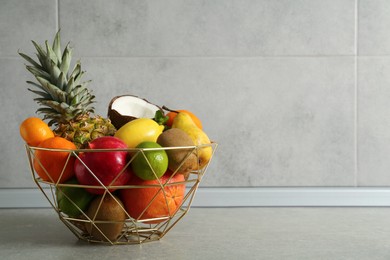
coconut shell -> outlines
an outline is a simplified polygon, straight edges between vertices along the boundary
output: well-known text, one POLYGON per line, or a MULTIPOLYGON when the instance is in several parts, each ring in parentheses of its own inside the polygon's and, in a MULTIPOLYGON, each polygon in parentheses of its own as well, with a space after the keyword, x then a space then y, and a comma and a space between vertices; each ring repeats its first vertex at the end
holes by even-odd
MULTIPOLYGON (((138 96, 132 95, 122 95, 112 98, 109 104, 108 111, 108 117, 111 121, 111 123, 117 128, 115 129, 120 129, 123 125, 135 119, 139 118, 138 116, 132 113, 131 108, 131 101, 127 106, 120 109, 117 109, 113 108, 115 102, 119 100, 117 99, 123 98, 130 97, 137 101, 137 99, 142 103, 147 104, 155 108, 156 112, 157 110, 164 111, 160 107, 152 103, 145 99, 137 97, 138 96)), ((153 118, 154 118, 155 115, 150 114, 146 117, 153 118)))
POLYGON ((136 117, 121 115, 118 111, 110 109, 108 111, 108 117, 111 121, 111 122, 115 127, 116 129, 120 129, 122 126, 131 121, 135 119, 136 119, 136 117))

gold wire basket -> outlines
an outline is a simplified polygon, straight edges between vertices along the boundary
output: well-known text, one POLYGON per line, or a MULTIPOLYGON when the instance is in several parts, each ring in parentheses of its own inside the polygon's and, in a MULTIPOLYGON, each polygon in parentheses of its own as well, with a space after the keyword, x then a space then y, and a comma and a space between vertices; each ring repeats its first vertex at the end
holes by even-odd
POLYGON ((74 234, 78 239, 94 243, 102 243, 111 245, 128 244, 140 244, 146 242, 159 240, 178 223, 189 210, 199 185, 217 148, 217 143, 213 142, 210 144, 198 146, 178 147, 150 148, 120 149, 85 149, 71 150, 39 148, 25 145, 33 179, 38 187, 58 214, 59 218, 74 234), (182 161, 177 170, 171 171, 170 175, 161 182, 162 178, 157 179, 154 183, 142 184, 129 184, 118 186, 106 185, 99 181, 94 172, 90 171, 91 175, 98 180, 99 185, 86 185, 67 183, 61 183, 52 179, 48 170, 44 170, 51 180, 44 180, 35 172, 34 163, 43 166, 36 156, 36 151, 41 150, 52 153, 68 153, 65 165, 63 167, 61 174, 65 173, 65 169, 71 160, 80 160, 79 154, 85 153, 126 151, 132 155, 124 169, 129 168, 134 155, 138 153, 143 155, 150 150, 170 150, 173 149, 187 151, 187 155, 182 161), (81 208, 72 199, 69 193, 64 192, 65 188, 70 188, 83 190, 88 189, 101 189, 100 195, 90 195, 102 197, 96 211, 98 212, 104 198, 111 198, 125 214, 125 219, 119 221, 105 220, 99 219, 95 216, 88 215, 87 210, 81 208), (152 195, 143 203, 145 207, 139 217, 129 215, 123 202, 121 195, 129 191, 142 191, 152 195), (211 157, 204 167, 198 165, 197 169, 190 172, 183 178, 174 178, 182 174, 178 170, 191 153, 196 155, 198 159, 200 149, 212 149, 211 157), (65 197, 75 210, 80 213, 76 216, 70 216, 64 212, 59 205, 58 196, 65 197), (172 207, 172 198, 168 195, 171 187, 183 189, 182 197, 176 206, 172 207), (158 207, 165 208, 165 214, 153 216, 141 217, 150 207, 158 207), (114 238, 107 234, 107 228, 117 228, 121 229, 114 238))

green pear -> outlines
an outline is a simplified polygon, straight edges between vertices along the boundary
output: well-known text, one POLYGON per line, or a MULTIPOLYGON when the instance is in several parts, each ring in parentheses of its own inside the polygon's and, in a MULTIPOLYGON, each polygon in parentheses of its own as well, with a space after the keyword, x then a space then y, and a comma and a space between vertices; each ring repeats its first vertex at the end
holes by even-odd
MULTIPOLYGON (((193 141, 196 146, 210 144, 211 142, 209 138, 204 131, 197 127, 189 115, 185 113, 179 112, 175 117, 173 121, 172 128, 178 128, 182 130, 188 134, 188 135, 193 141)), ((198 157, 200 170, 201 169, 206 166, 210 160, 212 155, 212 146, 205 146, 198 149, 198 157)))

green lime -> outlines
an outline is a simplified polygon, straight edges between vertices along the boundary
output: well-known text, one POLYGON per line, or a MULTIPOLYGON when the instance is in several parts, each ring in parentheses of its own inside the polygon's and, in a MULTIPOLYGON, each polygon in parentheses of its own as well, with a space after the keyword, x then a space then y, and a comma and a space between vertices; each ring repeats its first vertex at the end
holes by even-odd
MULTIPOLYGON (((64 186, 62 187, 58 186, 56 191, 58 207, 59 209, 70 217, 76 217, 82 215, 81 209, 84 213, 94 196, 88 192, 83 188, 74 187, 70 186, 64 186)), ((72 184, 77 185, 78 183, 75 177, 63 184, 72 184)))
MULTIPOLYGON (((154 180, 161 177, 167 171, 168 165, 168 157, 166 152, 162 149, 153 149, 149 150, 143 150, 138 152, 133 159, 131 163, 131 167, 134 173, 140 178, 144 180, 154 180)), ((155 142, 151 142, 147 141, 148 142, 143 142, 139 144, 136 148, 163 148, 159 144, 155 142)))

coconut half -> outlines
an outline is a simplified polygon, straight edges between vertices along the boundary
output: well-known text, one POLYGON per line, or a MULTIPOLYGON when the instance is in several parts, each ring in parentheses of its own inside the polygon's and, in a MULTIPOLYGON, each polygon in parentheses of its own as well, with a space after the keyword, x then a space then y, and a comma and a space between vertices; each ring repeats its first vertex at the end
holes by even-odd
POLYGON ((110 102, 108 110, 108 117, 116 128, 117 129, 121 128, 126 123, 138 118, 154 118, 157 110, 163 110, 159 107, 151 103, 145 99, 140 98, 136 96, 130 95, 120 95, 122 96, 117 96, 113 98, 110 102))

